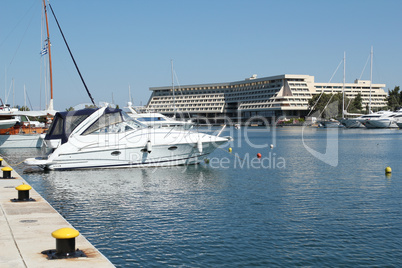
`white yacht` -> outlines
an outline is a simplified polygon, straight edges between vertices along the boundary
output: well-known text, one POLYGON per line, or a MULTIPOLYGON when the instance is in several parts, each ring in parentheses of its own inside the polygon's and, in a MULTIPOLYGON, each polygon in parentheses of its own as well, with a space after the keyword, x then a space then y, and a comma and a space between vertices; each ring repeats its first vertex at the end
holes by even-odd
POLYGON ((401 130, 402 126, 402 110, 399 110, 393 118, 394 118, 394 122, 401 130))
POLYGON ((0 115, 0 129, 7 129, 13 127, 19 120, 13 116, 4 116, 0 115))
POLYGON ((4 105, 1 99, 0 100, 1 103, 0 108, 0 129, 7 129, 14 126, 19 120, 20 119, 16 118, 13 112, 18 112, 18 109, 16 108, 11 108, 10 105, 4 105))
POLYGON ((104 107, 97 109, 87 109, 68 112, 60 112, 56 114, 44 141, 51 151, 46 157, 25 159, 26 165, 33 165, 52 170, 61 169, 94 168, 146 167, 155 166, 167 166, 199 163, 203 159, 221 145, 229 141, 231 137, 220 137, 189 130, 170 128, 157 128, 149 127, 130 117, 123 110, 104 107))
POLYGON ((5 105, 0 107, 0 148, 38 148, 42 146, 43 135, 42 134, 46 132, 47 128, 46 128, 45 124, 38 121, 33 121, 28 117, 39 117, 47 115, 46 111, 20 111, 16 108, 11 108, 7 105, 5 105))
POLYGON ((129 102, 127 107, 124 108, 125 112, 127 109, 127 114, 131 117, 141 122, 141 123, 150 127, 159 128, 166 128, 177 127, 187 129, 193 128, 193 124, 191 120, 185 121, 180 121, 173 118, 168 117, 160 113, 150 112, 141 113, 137 113, 133 107, 132 106, 131 102, 129 102))
POLYGON ((379 111, 379 112, 363 115, 355 119, 365 125, 366 128, 392 128, 397 127, 397 126, 393 117, 397 114, 391 111, 379 111))

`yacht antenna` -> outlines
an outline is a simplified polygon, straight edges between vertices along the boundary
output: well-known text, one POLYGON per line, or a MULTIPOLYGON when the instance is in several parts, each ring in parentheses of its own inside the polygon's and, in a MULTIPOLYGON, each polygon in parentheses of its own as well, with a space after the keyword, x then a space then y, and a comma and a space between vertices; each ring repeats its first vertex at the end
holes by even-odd
POLYGON ((134 103, 132 102, 131 91, 131 87, 129 83, 129 102, 134 103))

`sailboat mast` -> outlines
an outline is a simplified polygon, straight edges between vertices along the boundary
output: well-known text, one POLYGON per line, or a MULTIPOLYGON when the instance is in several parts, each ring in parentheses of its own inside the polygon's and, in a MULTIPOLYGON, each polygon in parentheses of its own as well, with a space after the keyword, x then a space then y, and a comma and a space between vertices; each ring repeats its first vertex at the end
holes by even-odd
POLYGON ((346 56, 346 52, 344 52, 343 67, 343 93, 342 110, 342 118, 345 118, 344 114, 345 110, 345 77, 346 73, 345 70, 346 56))
POLYGON ((131 87, 129 84, 129 102, 133 103, 132 102, 131 91, 131 87))
POLYGON ((26 100, 26 88, 24 83, 24 107, 25 111, 27 107, 26 100))
POLYGON ((370 87, 369 104, 369 113, 371 113, 371 104, 372 88, 372 74, 373 58, 373 47, 371 47, 370 60, 371 58, 370 63, 370 87))
POLYGON ((43 0, 44 10, 45 18, 46 22, 47 38, 47 44, 49 63, 49 67, 50 85, 50 101, 49 105, 48 110, 53 110, 53 90, 52 71, 51 50, 51 46, 49 32, 48 21, 46 5, 45 0, 43 0))
POLYGON ((171 70, 172 80, 172 84, 173 100, 173 106, 174 114, 174 118, 176 118, 176 113, 175 100, 175 96, 174 81, 173 66, 173 60, 171 60, 171 70))
MULTIPOLYGON (((15 107, 14 99, 15 95, 15 87, 14 78, 13 80, 13 103, 12 107, 15 107)), ((24 86, 25 88, 25 85, 24 86)))

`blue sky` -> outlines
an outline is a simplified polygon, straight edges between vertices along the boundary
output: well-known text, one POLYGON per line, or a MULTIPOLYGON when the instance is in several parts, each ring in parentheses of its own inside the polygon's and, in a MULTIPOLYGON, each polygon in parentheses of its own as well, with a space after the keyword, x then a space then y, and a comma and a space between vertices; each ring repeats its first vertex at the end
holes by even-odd
MULTIPOLYGON (((113 102, 123 107, 128 100, 129 85, 135 105, 146 104, 151 94, 149 87, 171 85, 171 59, 178 79, 175 83, 181 85, 238 81, 255 74, 261 77, 285 74, 305 74, 315 76, 315 82, 328 82, 346 51, 346 82, 351 82, 360 77, 369 56, 371 45, 374 50, 373 83, 385 83, 387 89, 402 85, 402 23, 401 19, 402 1, 396 0, 373 1, 369 0, 329 1, 269 1, 251 0, 247 1, 223 0, 184 1, 176 0, 141 1, 133 0, 109 1, 95 0, 50 1, 87 85, 96 102, 102 101, 113 102)), ((15 83, 14 104, 24 105, 24 84, 33 108, 38 109, 44 106, 43 84, 41 80, 42 59, 39 53, 43 44, 41 36, 41 18, 42 0, 0 1, 0 98, 4 100, 13 78, 15 83)), ((90 101, 69 56, 53 17, 49 13, 52 49, 55 110, 60 110, 90 101)), ((341 82, 344 74, 340 68, 332 81, 341 82)), ((361 78, 370 79, 370 69, 368 64, 361 78)), ((12 103, 12 91, 8 97, 8 103, 12 103)))

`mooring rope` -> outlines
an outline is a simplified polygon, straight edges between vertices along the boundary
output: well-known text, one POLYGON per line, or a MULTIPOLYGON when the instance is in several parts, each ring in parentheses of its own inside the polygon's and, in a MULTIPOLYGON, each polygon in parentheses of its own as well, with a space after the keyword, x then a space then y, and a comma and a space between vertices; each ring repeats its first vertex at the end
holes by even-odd
POLYGON ((7 164, 11 166, 17 166, 23 163, 25 160, 23 160, 20 162, 16 164, 12 164, 10 163, 10 159, 7 157, 1 156, 1 158, 6 159, 7 164))

